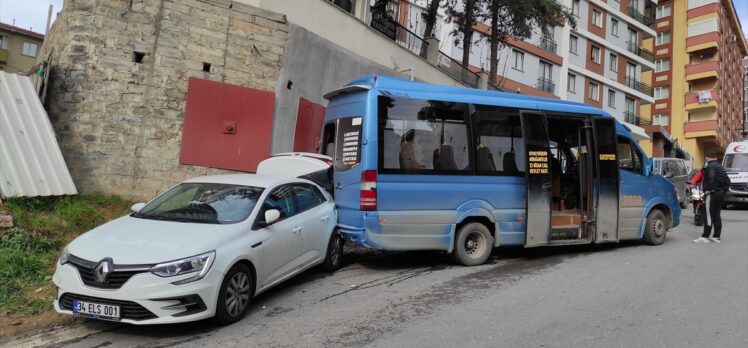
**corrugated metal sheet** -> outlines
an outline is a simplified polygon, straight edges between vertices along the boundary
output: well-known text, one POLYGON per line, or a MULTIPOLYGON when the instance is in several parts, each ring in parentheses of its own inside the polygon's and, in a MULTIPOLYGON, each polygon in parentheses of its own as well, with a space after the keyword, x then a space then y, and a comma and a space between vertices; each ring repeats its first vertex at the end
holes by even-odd
POLYGON ((60 150, 54 131, 46 113, 38 98, 34 87, 29 77, 6 73, 0 70, 0 196, 7 197, 40 196, 78 194, 60 150))

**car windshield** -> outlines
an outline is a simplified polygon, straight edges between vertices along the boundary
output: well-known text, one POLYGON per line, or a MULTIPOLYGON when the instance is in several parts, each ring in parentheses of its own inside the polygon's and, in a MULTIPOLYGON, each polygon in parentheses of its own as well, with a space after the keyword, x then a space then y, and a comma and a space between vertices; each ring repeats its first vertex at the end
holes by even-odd
POLYGON ((159 196, 132 216, 138 218, 186 222, 222 224, 228 224, 238 222, 247 218, 253 209, 264 189, 255 187, 226 184, 204 183, 182 183, 159 196))
POLYGON ((724 163, 724 167, 726 171, 737 172, 748 172, 748 154, 743 153, 741 154, 729 154, 725 155, 724 163))

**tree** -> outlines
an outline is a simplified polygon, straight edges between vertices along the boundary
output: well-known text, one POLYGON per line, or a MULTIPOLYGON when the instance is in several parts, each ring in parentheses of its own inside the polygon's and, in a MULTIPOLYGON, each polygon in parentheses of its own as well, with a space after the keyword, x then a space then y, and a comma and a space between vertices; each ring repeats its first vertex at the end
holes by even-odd
MULTIPOLYGON (((473 41, 472 39, 474 31, 473 26, 477 23, 477 19, 482 17, 482 12, 480 12, 483 8, 482 3, 487 0, 448 0, 447 5, 447 10, 448 20, 454 21, 457 25, 452 34, 456 37, 455 42, 456 45, 462 42, 463 50, 462 64, 465 68, 469 67, 469 61, 470 51, 473 41)), ((463 69, 463 79, 467 73, 463 69)))
POLYGON ((509 36, 522 40, 529 38, 535 29, 540 29, 544 36, 552 33, 552 28, 557 25, 563 25, 566 20, 573 27, 577 26, 573 13, 555 0, 485 0, 488 15, 483 18, 490 21, 490 31, 488 38, 490 45, 490 65, 489 75, 493 81, 498 72, 498 46, 505 44, 509 36))
POLYGON ((434 35, 433 31, 434 31, 437 15, 438 8, 439 8, 442 1, 440 0, 431 0, 427 6, 427 10, 424 14, 425 26, 424 35, 423 33, 425 39, 434 35))

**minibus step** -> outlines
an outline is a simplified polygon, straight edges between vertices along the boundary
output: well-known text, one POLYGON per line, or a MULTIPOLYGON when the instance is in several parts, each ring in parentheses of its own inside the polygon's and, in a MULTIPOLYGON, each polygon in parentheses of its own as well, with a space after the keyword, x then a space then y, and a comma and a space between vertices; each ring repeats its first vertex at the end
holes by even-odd
POLYGON ((563 240, 578 239, 581 231, 579 226, 560 226, 558 227, 554 227, 551 229, 550 240, 563 240))

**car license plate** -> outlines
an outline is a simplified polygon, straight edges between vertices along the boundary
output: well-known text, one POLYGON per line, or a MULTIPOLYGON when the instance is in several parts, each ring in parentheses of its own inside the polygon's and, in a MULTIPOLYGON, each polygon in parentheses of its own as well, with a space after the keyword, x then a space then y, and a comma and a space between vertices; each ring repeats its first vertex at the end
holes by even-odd
POLYGON ((111 305, 95 303, 77 300, 73 300, 73 313, 77 315, 89 317, 97 319, 111 320, 120 321, 120 307, 115 305, 111 305))

